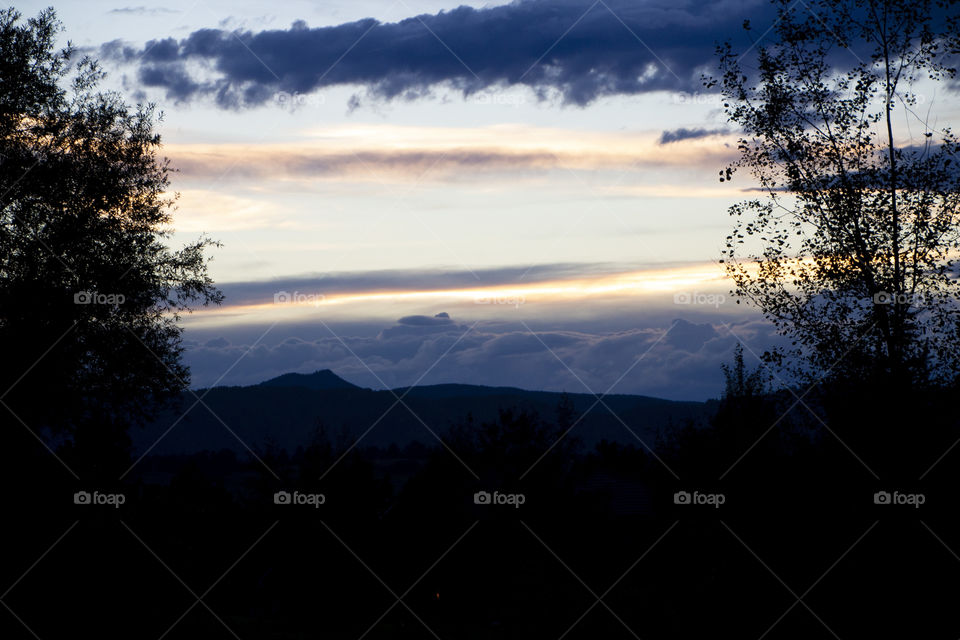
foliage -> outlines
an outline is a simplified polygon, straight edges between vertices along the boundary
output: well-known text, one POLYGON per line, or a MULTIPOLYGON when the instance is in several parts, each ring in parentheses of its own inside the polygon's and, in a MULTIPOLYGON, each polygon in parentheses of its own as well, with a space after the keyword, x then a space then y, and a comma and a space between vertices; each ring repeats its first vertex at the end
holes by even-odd
MULTIPOLYGON (((779 16, 772 32, 746 51, 737 52, 729 42, 718 48, 721 76, 704 78, 707 87, 721 90, 728 119, 742 128, 739 160, 721 173, 721 181, 730 180, 737 169, 749 170, 762 195, 730 207, 736 226, 727 239, 723 258, 738 298, 758 307, 792 343, 797 366, 786 368, 801 378, 828 376, 847 379, 885 377, 904 383, 945 382, 960 373, 960 356, 954 346, 960 336, 955 262, 960 245, 960 144, 950 128, 935 129, 921 105, 937 85, 955 77, 948 58, 958 52, 958 18, 954 2, 870 0, 819 0, 808 4, 775 0, 779 16), (745 62, 755 50, 756 69, 745 62)), ((783 365, 785 353, 768 353, 768 358, 783 365)))
POLYGON ((128 106, 117 93, 97 90, 105 74, 88 56, 80 59, 71 44, 59 50, 55 42, 62 28, 51 8, 24 22, 15 9, 0 10, 0 340, 5 346, 6 361, 1 381, 7 407, 29 427, 69 435, 106 429, 121 433, 187 386, 189 373, 181 359, 179 316, 196 304, 220 303, 222 297, 207 274, 206 248, 217 244, 203 237, 176 251, 169 247, 171 216, 176 195, 168 195, 171 169, 168 160, 159 158, 160 138, 154 128, 160 117, 153 105, 128 106))

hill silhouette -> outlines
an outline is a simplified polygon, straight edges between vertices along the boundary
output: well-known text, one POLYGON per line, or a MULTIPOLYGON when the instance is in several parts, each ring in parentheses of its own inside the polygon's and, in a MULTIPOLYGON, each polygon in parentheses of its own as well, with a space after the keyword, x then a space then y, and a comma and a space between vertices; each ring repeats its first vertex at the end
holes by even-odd
MULTIPOLYGON (((132 434, 134 451, 162 454, 182 454, 229 449, 239 452, 269 446, 292 451, 308 442, 315 428, 321 424, 338 436, 352 441, 364 434, 363 444, 381 446, 416 443, 437 444, 433 434, 440 435, 469 415, 479 421, 495 419, 501 409, 517 408, 534 411, 543 416, 552 416, 564 393, 462 384, 439 384, 389 390, 372 390, 351 384, 327 369, 310 374, 286 374, 252 386, 203 389, 184 393, 176 407, 161 413, 143 429, 132 434)), ((585 414, 572 432, 589 446, 603 439, 642 446, 640 440, 652 446, 661 430, 690 421, 703 424, 715 410, 715 402, 674 401, 638 395, 605 395, 601 403, 591 394, 567 394, 577 414, 585 414)))
POLYGON ((361 388, 338 376, 329 369, 318 370, 311 374, 289 373, 262 382, 259 386, 280 387, 299 387, 318 390, 341 389, 354 389, 361 388))

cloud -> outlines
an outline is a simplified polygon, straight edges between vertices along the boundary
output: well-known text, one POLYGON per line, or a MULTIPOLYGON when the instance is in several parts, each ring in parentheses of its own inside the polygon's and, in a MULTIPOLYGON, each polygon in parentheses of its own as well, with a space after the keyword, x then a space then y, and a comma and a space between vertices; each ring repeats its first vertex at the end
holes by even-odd
MULTIPOLYGON (((225 296, 226 304, 232 306, 267 304, 273 302, 275 294, 282 291, 321 295, 328 297, 369 293, 423 291, 449 291, 481 287, 518 286, 557 281, 566 281, 634 273, 646 267, 651 279, 660 270, 679 265, 665 264, 649 265, 614 263, 555 263, 523 266, 508 266, 472 269, 394 269, 357 272, 331 272, 261 281, 218 283, 225 296)), ((432 317, 410 316, 402 319, 402 324, 449 324, 450 319, 441 315, 432 317)), ((702 268, 701 263, 692 266, 702 268)))
POLYGON ((177 10, 164 7, 149 8, 144 6, 137 6, 135 7, 125 7, 112 9, 108 13, 112 14, 131 15, 140 16, 149 15, 180 13, 177 10))
POLYGON ((179 190, 178 210, 175 227, 181 232, 207 232, 215 228, 218 232, 238 230, 289 228, 294 224, 287 219, 289 212, 288 208, 279 203, 269 201, 262 197, 249 197, 208 189, 192 189, 188 188, 179 190))
POLYGON ((719 335, 714 327, 709 324, 695 324, 679 318, 673 325, 669 333, 663 339, 673 346, 684 351, 691 352, 696 352, 705 344, 719 335))
POLYGON ((687 140, 729 134, 731 131, 724 129, 715 129, 695 128, 691 129, 683 128, 679 128, 674 130, 667 130, 663 131, 658 141, 660 145, 687 140))
MULTIPOLYGON (((224 167, 229 167, 229 175, 234 179, 289 177, 308 179, 337 178, 351 177, 369 180, 385 180, 391 177, 414 178, 429 174, 436 179, 463 179, 496 172, 505 173, 518 170, 545 170, 581 165, 590 160, 582 157, 562 158, 551 152, 514 152, 494 149, 478 150, 465 149, 448 151, 436 150, 361 150, 350 152, 299 149, 293 148, 286 150, 265 148, 260 150, 246 150, 239 155, 231 152, 227 145, 223 148, 193 152, 185 148, 166 150, 179 170, 188 178, 201 178, 225 174, 224 167)), ((628 165, 630 161, 622 159, 607 159, 606 166, 628 165)))
POLYGON ((417 315, 404 316, 397 320, 397 325, 383 330, 378 336, 378 340, 388 340, 404 336, 423 336, 447 332, 452 330, 465 331, 468 327, 457 325, 446 311, 433 316, 417 315))
POLYGON ((566 104, 585 105, 601 97, 664 90, 688 91, 700 88, 699 70, 712 62, 715 41, 738 36, 744 17, 759 23, 773 19, 772 9, 759 0, 724 0, 706 3, 678 3, 667 0, 609 0, 599 3, 588 0, 521 0, 509 4, 478 9, 465 6, 431 15, 424 14, 389 24, 370 19, 313 29, 300 20, 287 29, 251 31, 203 28, 182 39, 155 40, 138 47, 115 41, 101 46, 101 56, 136 64, 139 85, 165 90, 168 98, 182 102, 211 97, 220 107, 234 109, 265 104, 279 92, 307 94, 329 86, 361 86, 376 99, 417 99, 440 87, 449 87, 466 95, 513 85, 527 86, 541 99, 557 96, 566 104))
POLYGON ((676 399, 701 400, 718 396, 724 387, 720 364, 729 363, 739 335, 757 354, 779 341, 770 325, 752 316, 732 322, 735 337, 721 321, 696 323, 681 319, 661 325, 614 331, 595 330, 582 323, 578 328, 528 328, 522 324, 486 322, 475 324, 449 317, 419 316, 403 318, 375 335, 360 335, 359 327, 339 326, 333 334, 310 341, 293 336, 273 345, 249 344, 250 340, 223 339, 189 344, 185 357, 197 386, 214 383, 226 369, 230 371, 221 384, 253 384, 290 371, 307 372, 328 368, 355 384, 375 388, 408 386, 423 377, 420 384, 465 383, 576 392, 633 393, 676 399))
POLYGON ((665 150, 649 131, 611 132, 583 132, 524 125, 500 125, 474 128, 368 125, 361 127, 332 127, 311 131, 296 143, 216 143, 177 143, 167 145, 164 150, 184 180, 228 179, 241 180, 258 179, 362 181, 422 180, 461 183, 495 176, 501 180, 561 170, 616 171, 672 167, 682 168, 711 167, 727 164, 737 158, 737 151, 716 140, 694 141, 665 150))
POLYGON ((430 327, 439 326, 447 326, 453 324, 449 314, 444 312, 431 316, 415 315, 402 317, 398 320, 398 324, 412 326, 426 326, 430 327))
POLYGON ((603 153, 519 152, 506 149, 412 150, 361 150, 345 153, 291 149, 287 151, 248 151, 249 155, 232 155, 227 148, 210 152, 192 153, 182 148, 166 149, 175 165, 188 180, 227 175, 234 180, 258 178, 345 179, 385 182, 392 179, 460 182, 497 175, 508 177, 523 173, 533 173, 564 169, 571 170, 637 170, 648 167, 665 166, 714 166, 736 158, 735 153, 723 148, 698 148, 690 152, 667 155, 651 153, 649 149, 639 148, 632 154, 603 153))

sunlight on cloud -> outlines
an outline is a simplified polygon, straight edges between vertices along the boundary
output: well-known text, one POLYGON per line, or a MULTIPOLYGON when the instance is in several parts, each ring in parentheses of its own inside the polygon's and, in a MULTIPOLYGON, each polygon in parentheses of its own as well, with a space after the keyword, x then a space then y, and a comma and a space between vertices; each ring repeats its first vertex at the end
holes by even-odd
POLYGON ((722 291, 729 288, 722 265, 704 263, 679 267, 608 274, 591 277, 559 279, 506 285, 453 287, 424 290, 413 289, 397 291, 369 290, 365 291, 325 293, 321 285, 302 290, 283 290, 280 283, 271 297, 260 303, 231 305, 228 298, 223 308, 199 311, 191 323, 195 326, 206 326, 265 322, 303 321, 323 309, 325 315, 357 318, 383 315, 390 316, 435 304, 467 307, 474 315, 488 316, 504 309, 525 307, 536 313, 536 304, 543 308, 561 306, 574 307, 614 302, 657 298, 659 304, 679 293, 687 295, 722 291))
POLYGON ((269 228, 285 228, 293 226, 290 222, 282 218, 282 212, 276 204, 205 189, 186 189, 179 192, 180 197, 177 201, 177 210, 174 214, 174 226, 178 232, 193 232, 228 231, 269 228))
POLYGON ((284 210, 274 202, 268 202, 212 190, 196 189, 179 190, 180 197, 177 204, 173 225, 178 232, 215 232, 272 228, 294 228, 294 223, 284 218, 284 210))
POLYGON ((606 187, 602 186, 597 188, 597 191, 607 194, 642 197, 659 198, 704 198, 713 199, 737 197, 741 195, 742 190, 735 190, 728 186, 706 187, 698 187, 687 184, 653 184, 651 185, 617 185, 606 187))

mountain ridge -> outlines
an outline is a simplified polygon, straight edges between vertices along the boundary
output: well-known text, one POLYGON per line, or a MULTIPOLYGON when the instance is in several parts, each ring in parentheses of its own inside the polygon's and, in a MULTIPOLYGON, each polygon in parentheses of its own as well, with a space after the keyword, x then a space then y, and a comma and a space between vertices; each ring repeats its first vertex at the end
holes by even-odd
POLYGON ((329 369, 321 369, 308 374, 291 372, 264 381, 252 386, 289 387, 301 387, 320 390, 353 388, 358 389, 362 388, 344 379, 329 369))
POLYGON ((678 401, 639 395, 619 394, 602 396, 602 405, 593 394, 526 390, 517 388, 449 383, 379 390, 360 387, 345 380, 326 368, 310 374, 287 373, 254 385, 207 388, 182 394, 180 401, 132 434, 134 451, 162 454, 183 454, 230 449, 240 453, 277 448, 292 452, 309 443, 320 425, 352 442, 375 446, 404 445, 417 441, 433 446, 453 424, 460 424, 471 414, 477 423, 496 420, 501 410, 511 409, 536 412, 542 419, 553 420, 560 399, 566 396, 578 414, 585 414, 570 435, 581 438, 588 447, 603 439, 641 446, 643 442, 651 447, 662 430, 689 422, 703 424, 715 410, 715 402, 678 401))
MULTIPOLYGON (((467 383, 441 383, 422 385, 393 387, 385 389, 375 389, 368 387, 362 387, 348 381, 330 369, 320 369, 310 373, 291 372, 251 385, 236 385, 235 388, 264 387, 306 388, 316 390, 350 389, 393 392, 400 395, 432 397, 486 396, 508 394, 526 394, 591 395, 575 392, 546 390, 542 389, 528 389, 520 387, 483 385, 467 383)), ((672 400, 641 394, 620 393, 622 394, 597 394, 604 398, 615 397, 641 398, 669 402, 699 402, 695 401, 672 400)), ((208 391, 208 387, 197 391, 208 391)))

